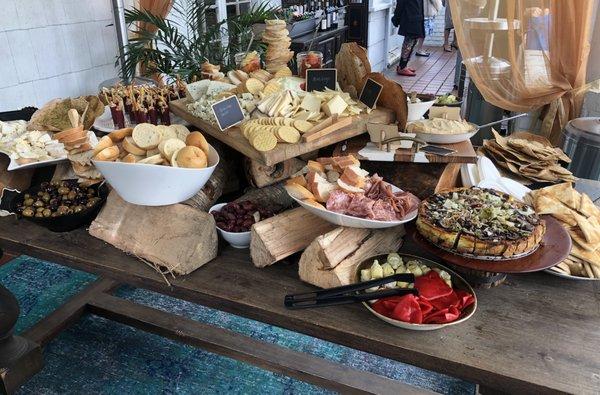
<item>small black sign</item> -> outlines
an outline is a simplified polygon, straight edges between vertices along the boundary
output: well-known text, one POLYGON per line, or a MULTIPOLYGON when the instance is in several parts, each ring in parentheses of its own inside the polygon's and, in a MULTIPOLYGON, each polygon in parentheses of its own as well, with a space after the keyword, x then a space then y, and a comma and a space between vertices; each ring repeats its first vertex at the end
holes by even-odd
POLYGON ((374 108, 381 93, 383 88, 383 86, 377 82, 370 78, 368 78, 364 85, 359 97, 359 100, 363 103, 368 107, 372 109, 374 108))
POLYGON ((319 91, 323 91, 327 88, 332 90, 336 90, 337 73, 337 69, 307 69, 306 76, 306 92, 319 91))
POLYGON ((222 131, 239 123, 244 120, 244 115, 240 104, 238 100, 237 96, 233 95, 211 105, 220 130, 222 131))

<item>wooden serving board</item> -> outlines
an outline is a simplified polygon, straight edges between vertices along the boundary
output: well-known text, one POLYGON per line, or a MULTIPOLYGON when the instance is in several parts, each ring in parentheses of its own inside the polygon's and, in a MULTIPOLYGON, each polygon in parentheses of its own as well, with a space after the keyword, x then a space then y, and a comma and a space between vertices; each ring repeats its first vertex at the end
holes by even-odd
POLYGON ((220 131, 217 126, 195 116, 188 112, 186 98, 170 102, 170 111, 197 127, 201 131, 210 135, 235 149, 246 156, 267 166, 271 166, 284 161, 319 149, 359 135, 365 133, 367 120, 382 122, 393 122, 393 112, 386 109, 377 109, 368 114, 363 114, 356 116, 354 121, 349 125, 310 142, 301 142, 294 144, 279 143, 273 150, 266 152, 261 152, 255 149, 243 135, 239 127, 235 126, 224 131, 220 131))
POLYGON ((334 155, 345 155, 352 154, 360 160, 370 161, 379 161, 425 163, 477 163, 477 155, 470 141, 466 141, 453 144, 431 144, 441 146, 456 150, 455 153, 445 156, 420 153, 416 154, 416 144, 413 144, 411 149, 397 149, 393 156, 388 158, 371 158, 360 155, 358 152, 362 150, 369 142, 368 136, 362 136, 351 139, 344 144, 340 144, 335 148, 334 155))

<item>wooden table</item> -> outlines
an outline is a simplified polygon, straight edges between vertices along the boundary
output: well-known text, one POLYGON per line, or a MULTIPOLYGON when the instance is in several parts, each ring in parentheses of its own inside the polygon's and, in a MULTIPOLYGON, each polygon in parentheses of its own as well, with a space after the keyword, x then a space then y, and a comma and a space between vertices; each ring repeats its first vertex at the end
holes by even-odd
MULTIPOLYGON (((247 250, 224 248, 216 259, 188 276, 175 279, 169 287, 160 276, 144 264, 80 230, 62 234, 52 233, 31 223, 3 217, 0 221, 0 248, 9 252, 26 254, 105 276, 26 333, 27 338, 43 344, 86 311, 201 347, 329 388, 344 392, 408 393, 420 390, 373 374, 345 368, 318 358, 251 339, 244 336, 136 304, 110 295, 118 283, 130 284, 303 333, 357 349, 471 381, 487 388, 514 393, 596 392, 600 387, 600 286, 599 282, 569 281, 543 273, 510 276, 506 284, 492 289, 478 290, 479 307, 473 318, 463 324, 432 332, 418 332, 399 329, 380 321, 359 305, 292 311, 283 307, 283 295, 315 289, 298 280, 297 267, 294 263, 280 263, 264 269, 257 269, 250 262, 247 250)), ((408 240, 402 251, 420 254, 408 240)))

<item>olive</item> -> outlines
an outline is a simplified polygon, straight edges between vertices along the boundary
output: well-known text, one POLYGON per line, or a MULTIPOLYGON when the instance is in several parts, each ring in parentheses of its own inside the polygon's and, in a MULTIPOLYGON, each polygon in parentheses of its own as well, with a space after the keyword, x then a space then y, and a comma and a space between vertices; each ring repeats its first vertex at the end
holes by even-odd
POLYGON ((44 194, 42 193, 44 192, 40 191, 38 193, 37 191, 37 196, 40 197, 44 194))
POLYGON ((57 212, 60 216, 61 215, 65 214, 68 210, 69 208, 66 206, 62 205, 58 207, 57 212))
POLYGON ((77 194, 75 191, 71 190, 68 194, 68 196, 67 194, 69 200, 74 200, 76 198, 77 194))
POLYGON ((37 212, 35 215, 35 217, 39 218, 43 218, 43 216, 42 212, 37 212))
POLYGON ((58 204, 58 199, 56 198, 52 198, 51 200, 50 198, 49 205, 53 206, 57 206, 58 204))
POLYGON ((48 194, 47 192, 43 194, 42 199, 45 202, 49 202, 51 198, 49 194, 49 192, 48 194))
POLYGON ((44 217, 50 217, 52 213, 50 209, 46 208, 47 209, 44 209, 42 213, 44 217))
POLYGON ((68 194, 69 192, 69 188, 63 186, 63 187, 58 188, 58 193, 63 196, 68 194))
POLYGON ((84 208, 84 207, 80 205, 76 205, 78 206, 73 207, 73 212, 76 213, 81 212, 84 208))
POLYGON ((32 208, 30 207, 28 207, 24 209, 22 215, 26 217, 32 217, 34 214, 34 212, 32 208))
POLYGON ((29 197, 30 198, 26 198, 23 203, 25 207, 26 206, 32 206, 34 202, 34 200, 33 199, 29 197))
POLYGON ((34 207, 43 207, 44 205, 44 203, 40 200, 36 200, 33 204, 34 207))
POLYGON ((45 207, 37 207, 36 209, 36 213, 39 212, 43 212, 44 208, 45 207))
POLYGON ((53 212, 51 215, 52 218, 53 216, 53 218, 58 216, 58 213, 57 212, 53 212))
POLYGON ((24 199, 28 199, 32 196, 28 193, 24 194, 24 199))

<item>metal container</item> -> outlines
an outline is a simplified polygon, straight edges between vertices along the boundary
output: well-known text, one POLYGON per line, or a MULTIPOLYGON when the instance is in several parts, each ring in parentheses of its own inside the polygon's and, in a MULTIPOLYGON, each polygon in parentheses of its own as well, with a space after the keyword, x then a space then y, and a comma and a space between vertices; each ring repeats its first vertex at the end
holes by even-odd
MULTIPOLYGON (((503 118, 504 110, 485 101, 482 95, 471 79, 468 87, 467 100, 464 118, 470 122, 479 125, 483 125, 503 118)), ((491 127, 484 127, 470 141, 475 145, 482 145, 484 139, 491 139, 493 136, 491 132, 491 127)), ((497 131, 500 128, 496 127, 497 131)))
POLYGON ((571 120, 567 125, 561 134, 561 141, 560 145, 567 156, 571 158, 572 161, 567 168, 577 177, 596 180, 600 180, 600 117, 584 117, 571 120))

